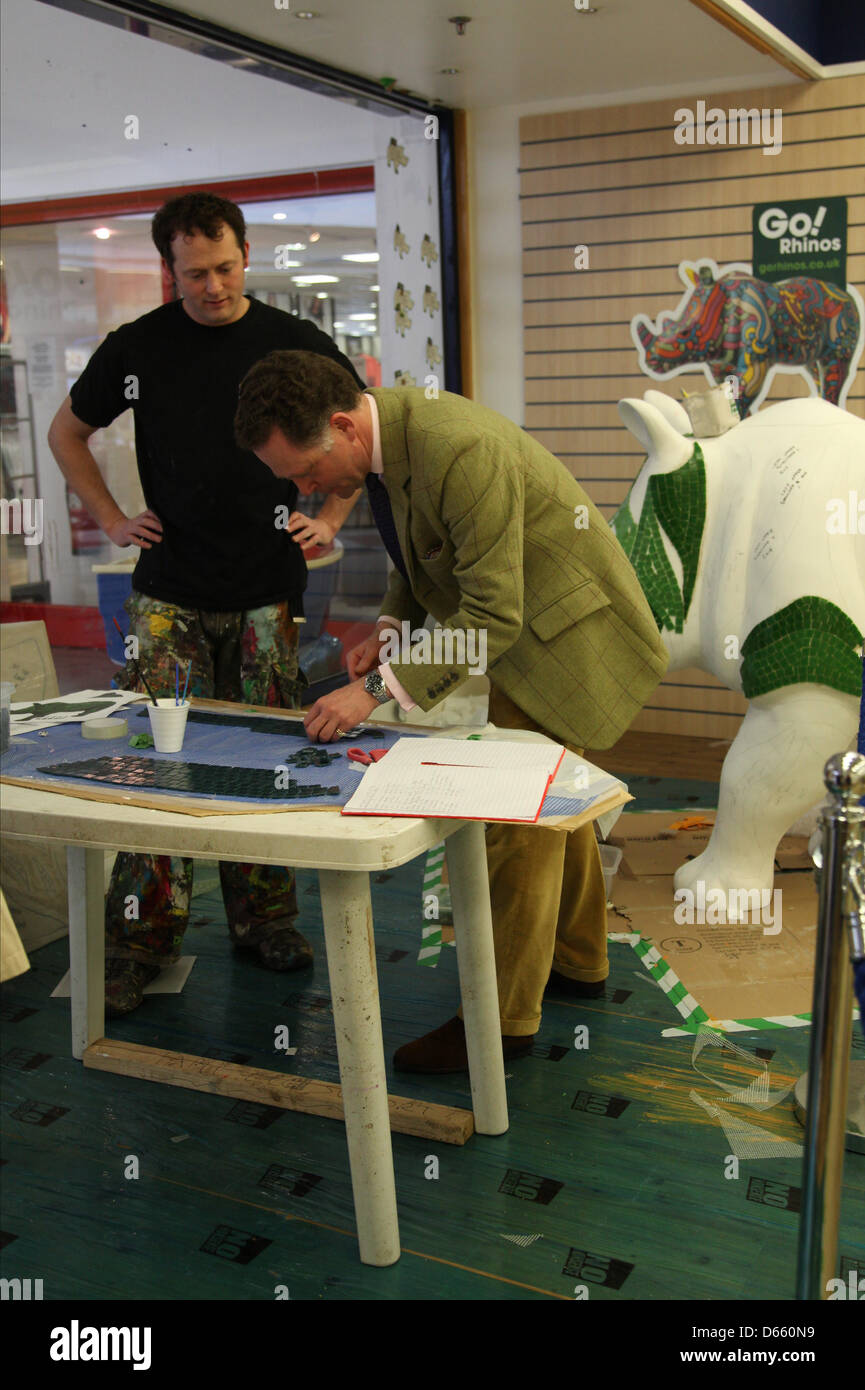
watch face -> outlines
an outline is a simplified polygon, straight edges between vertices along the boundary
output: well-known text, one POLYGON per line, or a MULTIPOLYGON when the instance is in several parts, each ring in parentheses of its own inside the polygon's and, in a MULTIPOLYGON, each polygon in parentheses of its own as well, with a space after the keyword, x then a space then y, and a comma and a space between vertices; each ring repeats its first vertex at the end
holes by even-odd
POLYGON ((368 693, 372 694, 378 702, 382 703, 391 698, 382 678, 378 673, 370 673, 366 678, 365 683, 365 687, 368 693))

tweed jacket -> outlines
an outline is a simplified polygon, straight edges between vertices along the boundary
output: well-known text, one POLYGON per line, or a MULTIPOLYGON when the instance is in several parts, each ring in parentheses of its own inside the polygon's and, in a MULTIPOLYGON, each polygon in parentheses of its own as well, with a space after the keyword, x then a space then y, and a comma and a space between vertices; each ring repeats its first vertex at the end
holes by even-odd
MULTIPOLYGON (((372 388, 380 419, 383 477, 410 583, 394 570, 380 611, 419 629, 429 613, 447 629, 485 631, 488 677, 518 706, 553 736, 586 748, 607 749, 623 734, 664 674, 668 658, 640 583, 612 530, 564 465, 519 427, 496 412, 450 392, 428 401, 422 388, 372 388)), ((471 675, 470 662, 423 663, 391 661, 393 673, 423 710, 431 709, 471 675)))

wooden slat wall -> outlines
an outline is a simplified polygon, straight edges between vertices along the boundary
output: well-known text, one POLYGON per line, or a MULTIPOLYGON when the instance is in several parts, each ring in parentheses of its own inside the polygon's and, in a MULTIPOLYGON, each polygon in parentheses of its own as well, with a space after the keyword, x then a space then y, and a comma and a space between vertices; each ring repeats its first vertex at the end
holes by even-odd
MULTIPOLYGON (((571 469, 607 518, 612 515, 639 470, 645 454, 619 421, 616 405, 623 396, 640 396, 650 387, 680 398, 681 387, 700 390, 704 376, 687 374, 659 383, 641 374, 629 327, 633 315, 674 309, 684 291, 677 270, 681 260, 710 256, 720 264, 751 261, 752 205, 775 199, 842 195, 848 198, 848 281, 862 288, 865 271, 865 78, 854 77, 708 96, 707 107, 783 109, 783 149, 767 157, 759 147, 676 146, 674 113, 680 106, 696 110, 697 97, 528 117, 520 120, 523 259, 525 427, 571 469), (574 271, 573 247, 589 246, 590 269, 574 271)), ((663 682, 633 728, 727 739, 735 735, 747 704, 706 674, 695 670, 678 672, 663 682)), ((765 403, 808 394, 803 377, 778 373, 765 403)), ((845 408, 865 418, 865 363, 850 386, 845 408)))

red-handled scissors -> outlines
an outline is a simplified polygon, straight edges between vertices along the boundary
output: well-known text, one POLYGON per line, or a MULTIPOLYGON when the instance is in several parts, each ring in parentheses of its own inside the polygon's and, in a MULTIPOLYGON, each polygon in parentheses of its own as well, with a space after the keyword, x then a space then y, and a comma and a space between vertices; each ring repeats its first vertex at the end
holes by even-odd
POLYGON ((370 765, 379 761, 383 758, 388 750, 384 748, 373 748, 366 751, 357 747, 347 749, 347 759, 366 765, 370 765))

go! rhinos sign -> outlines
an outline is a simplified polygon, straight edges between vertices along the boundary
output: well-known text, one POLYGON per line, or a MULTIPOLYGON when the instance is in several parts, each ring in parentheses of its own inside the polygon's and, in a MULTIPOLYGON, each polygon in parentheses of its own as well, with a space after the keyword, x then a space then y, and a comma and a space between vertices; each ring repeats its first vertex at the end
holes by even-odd
POLYGON ((753 275, 758 279, 773 282, 799 276, 816 278, 846 289, 847 220, 847 200, 842 196, 820 199, 801 199, 756 205, 753 210, 753 275))

